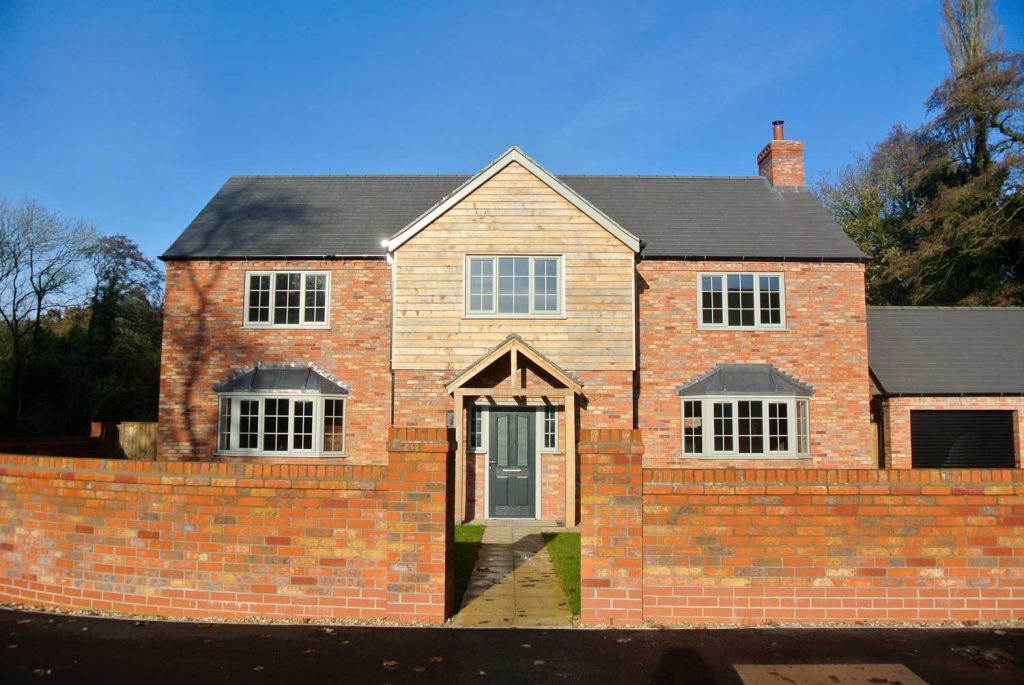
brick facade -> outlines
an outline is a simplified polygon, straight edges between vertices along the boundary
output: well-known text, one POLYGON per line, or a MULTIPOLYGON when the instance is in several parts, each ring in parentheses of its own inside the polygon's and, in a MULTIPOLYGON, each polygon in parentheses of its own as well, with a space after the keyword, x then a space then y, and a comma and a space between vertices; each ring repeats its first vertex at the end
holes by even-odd
POLYGON ((863 265, 851 263, 771 262, 720 262, 651 260, 638 264, 639 322, 639 352, 638 425, 644 432, 647 466, 808 468, 812 467, 865 468, 875 466, 871 456, 870 408, 863 265), (734 460, 682 458, 680 385, 713 369, 716 364, 769 363, 814 388, 810 404, 810 459, 734 460), (715 272, 742 271, 784 273, 786 330, 698 330, 698 277, 701 272, 715 272))
MULTIPOLYGON (((213 387, 236 369, 260 362, 312 362, 352 388, 346 406, 346 463, 384 463, 386 459, 386 430, 390 422, 390 268, 384 260, 345 260, 225 261, 171 261, 166 264, 166 289, 161 370, 158 460, 212 459, 216 443, 217 402, 213 387), (246 328, 243 324, 246 270, 323 270, 331 273, 330 329, 246 328)), ((288 457, 288 463, 298 463, 302 458, 288 457)), ((432 425, 441 423, 434 416, 432 425)))
POLYGON ((883 420, 886 467, 898 469, 908 469, 912 467, 911 441, 911 410, 1002 410, 1015 411, 1015 451, 1018 467, 1022 466, 1021 460, 1024 453, 1024 397, 1016 396, 1005 396, 1001 397, 893 397, 883 400, 883 420))
POLYGON ((266 464, 134 462, 87 459, 0 456, 0 602, 184 618, 383 618, 399 621, 442 622, 452 609, 451 565, 451 432, 443 429, 391 429, 390 465, 270 465, 266 464))

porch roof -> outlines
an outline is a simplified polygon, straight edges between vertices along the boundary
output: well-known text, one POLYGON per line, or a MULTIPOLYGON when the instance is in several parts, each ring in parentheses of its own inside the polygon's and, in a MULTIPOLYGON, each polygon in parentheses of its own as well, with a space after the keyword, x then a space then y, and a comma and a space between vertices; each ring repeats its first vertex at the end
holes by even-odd
POLYGON ((480 357, 444 384, 446 389, 450 393, 465 385, 471 380, 508 352, 515 350, 517 354, 521 354, 553 377, 566 388, 572 390, 577 393, 582 392, 583 383, 577 378, 550 359, 528 343, 519 334, 510 334, 503 341, 480 357))

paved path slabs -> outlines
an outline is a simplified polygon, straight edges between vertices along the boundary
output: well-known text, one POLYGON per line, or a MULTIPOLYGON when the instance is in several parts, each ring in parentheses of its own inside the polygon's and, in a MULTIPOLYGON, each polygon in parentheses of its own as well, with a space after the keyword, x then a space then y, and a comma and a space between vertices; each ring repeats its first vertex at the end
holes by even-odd
POLYGON ((457 627, 499 628, 504 627, 570 627, 572 622, 571 608, 544 544, 542 532, 563 530, 536 522, 487 522, 478 558, 466 591, 461 608, 450 624, 457 627))

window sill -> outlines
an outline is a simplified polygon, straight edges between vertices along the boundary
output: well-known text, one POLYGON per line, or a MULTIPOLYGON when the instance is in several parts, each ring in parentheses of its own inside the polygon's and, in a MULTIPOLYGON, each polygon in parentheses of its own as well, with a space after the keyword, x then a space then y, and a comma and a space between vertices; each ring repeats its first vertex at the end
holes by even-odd
POLYGON ((310 455, 247 455, 216 453, 211 461, 229 464, 300 464, 309 465, 346 464, 350 461, 346 455, 332 455, 328 456, 310 455))
POLYGON ((697 331, 737 332, 788 332, 791 328, 783 326, 710 326, 697 324, 697 331))
POLYGON ((298 460, 322 461, 336 459, 347 459, 348 455, 344 453, 319 454, 315 453, 294 453, 280 452, 276 453, 260 452, 253 453, 239 452, 228 452, 218 451, 214 453, 215 459, 253 461, 257 462, 270 461, 285 461, 292 462, 298 460))
POLYGON ((331 329, 331 324, 257 324, 245 323, 241 326, 245 329, 262 330, 291 330, 295 329, 314 330, 327 330, 331 329))
POLYGON ((540 320, 564 320, 568 317, 563 314, 464 314, 461 319, 468 320, 489 320, 493 321, 510 320, 529 320, 533 319, 540 320))
POLYGON ((714 461, 745 460, 807 460, 812 458, 811 455, 777 454, 714 454, 710 455, 704 454, 694 454, 680 453, 679 456, 684 459, 696 459, 714 461))

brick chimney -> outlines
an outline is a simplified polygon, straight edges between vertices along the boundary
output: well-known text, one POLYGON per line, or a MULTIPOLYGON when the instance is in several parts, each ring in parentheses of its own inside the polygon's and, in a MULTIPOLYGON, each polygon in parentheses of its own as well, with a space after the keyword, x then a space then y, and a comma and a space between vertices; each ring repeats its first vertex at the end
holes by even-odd
POLYGON ((784 136, 784 120, 772 121, 773 131, 773 138, 757 156, 758 173, 775 186, 804 186, 804 166, 803 141, 786 140, 784 136))

